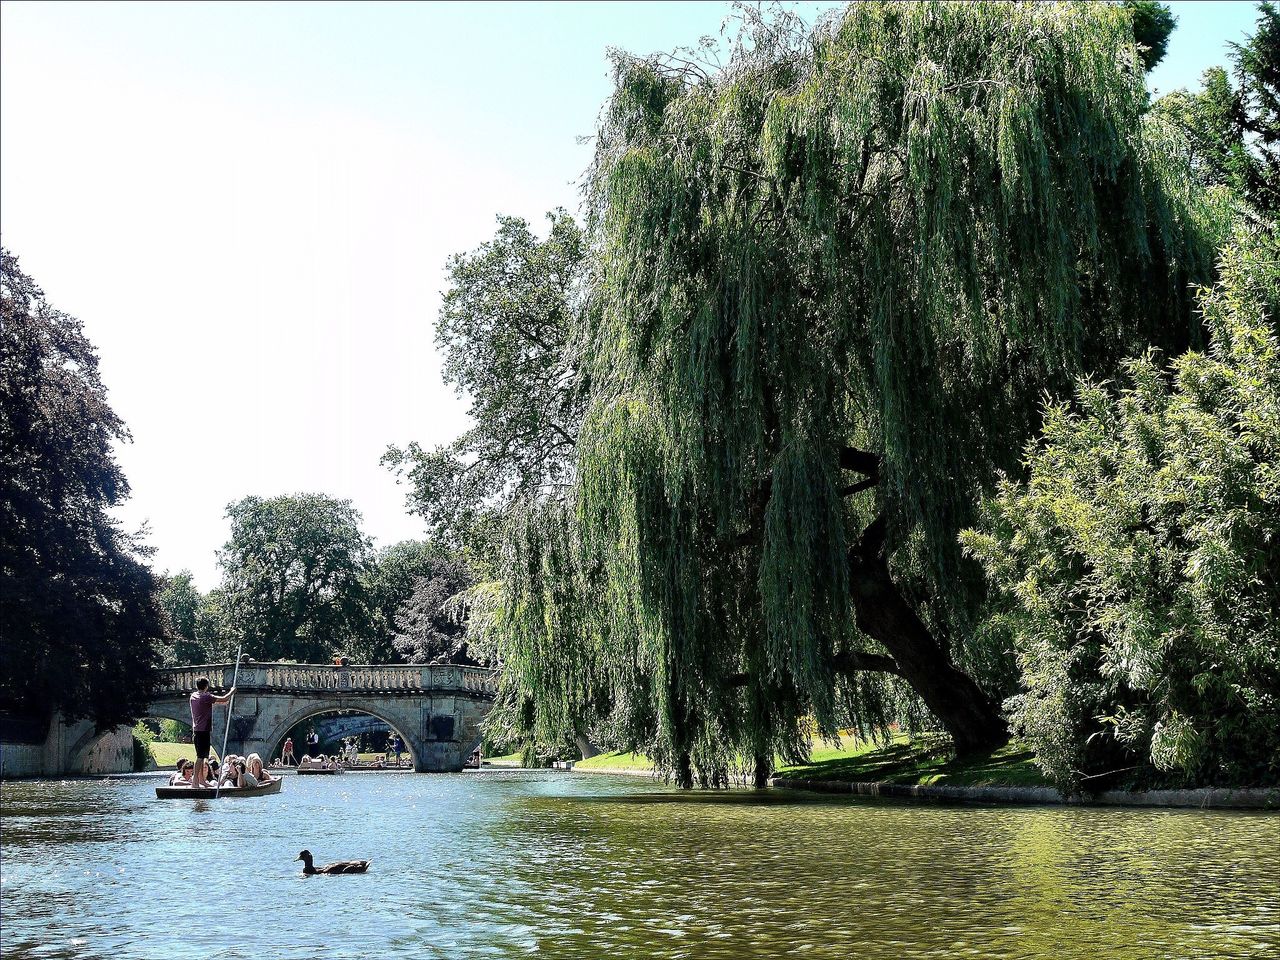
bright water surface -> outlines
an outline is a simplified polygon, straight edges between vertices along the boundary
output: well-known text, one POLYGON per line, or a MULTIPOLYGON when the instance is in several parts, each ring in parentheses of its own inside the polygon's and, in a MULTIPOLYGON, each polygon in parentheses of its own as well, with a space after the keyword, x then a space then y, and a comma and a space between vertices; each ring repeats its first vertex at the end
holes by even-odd
POLYGON ((1244 813, 922 805, 744 790, 680 795, 651 781, 583 774, 486 771, 459 775, 365 774, 287 779, 281 796, 212 802, 160 801, 154 795, 155 778, 4 783, 1 814, 0 951, 8 958, 236 958, 523 957, 910 958, 933 957, 1166 958, 1280 957, 1280 815, 1244 813), (305 846, 321 861, 372 857, 368 875, 303 878, 292 858, 305 846))

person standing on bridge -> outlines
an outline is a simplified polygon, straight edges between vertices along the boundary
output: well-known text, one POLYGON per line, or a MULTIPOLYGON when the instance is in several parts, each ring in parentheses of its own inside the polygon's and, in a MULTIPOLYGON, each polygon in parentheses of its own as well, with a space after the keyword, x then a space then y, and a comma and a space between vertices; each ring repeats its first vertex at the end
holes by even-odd
POLYGON ((209 679, 201 675, 196 682, 196 691, 190 695, 190 708, 192 720, 193 743, 196 754, 195 770, 192 785, 196 787, 212 787, 207 778, 207 762, 210 752, 212 712, 214 704, 226 704, 235 693, 235 686, 221 696, 214 696, 209 690, 209 679))

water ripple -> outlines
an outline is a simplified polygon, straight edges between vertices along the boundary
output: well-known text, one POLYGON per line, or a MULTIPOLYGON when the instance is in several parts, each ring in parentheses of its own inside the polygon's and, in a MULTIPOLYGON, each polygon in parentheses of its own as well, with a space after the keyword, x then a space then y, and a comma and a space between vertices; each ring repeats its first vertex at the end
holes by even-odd
POLYGON ((1247 958, 1280 956, 1280 816, 1244 813, 935 806, 745 791, 679 794, 646 780, 540 773, 483 773, 476 775, 351 775, 341 778, 290 778, 281 797, 211 803, 156 801, 151 779, 5 784, 1 798, 0 949, 5 958, 224 958, 515 957, 588 958, 1030 958, 1247 958), (368 876, 301 878, 292 859, 303 846, 324 859, 371 857, 375 865, 368 876))

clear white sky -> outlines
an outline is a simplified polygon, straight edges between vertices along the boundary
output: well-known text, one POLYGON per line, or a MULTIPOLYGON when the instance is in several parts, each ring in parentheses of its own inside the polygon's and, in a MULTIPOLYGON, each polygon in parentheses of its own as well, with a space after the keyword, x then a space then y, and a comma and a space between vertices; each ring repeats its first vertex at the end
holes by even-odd
MULTIPOLYGON (((130 527, 149 521, 157 570, 191 569, 205 590, 218 583, 214 552, 226 539, 225 506, 244 495, 316 491, 352 499, 379 545, 422 535, 422 525, 404 512, 403 492, 377 461, 389 443, 446 443, 465 427, 465 404, 441 384, 431 335, 447 256, 488 239, 498 212, 538 219, 553 206, 577 207, 574 180, 586 166, 596 113, 609 92, 606 47, 650 53, 718 32, 727 3, 280 3, 4 3, 0 8, 0 232, 56 306, 79 317, 99 351, 111 401, 134 435, 118 454, 135 493, 121 515, 130 527)), ((1190 84, 1253 25, 1251 3, 1172 3, 1181 23, 1151 84, 1163 91, 1190 84)))

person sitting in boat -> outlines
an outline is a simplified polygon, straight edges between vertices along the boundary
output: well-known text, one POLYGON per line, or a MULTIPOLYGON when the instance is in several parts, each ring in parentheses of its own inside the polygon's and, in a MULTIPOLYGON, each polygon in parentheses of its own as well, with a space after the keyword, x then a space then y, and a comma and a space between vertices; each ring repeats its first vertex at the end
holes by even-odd
POLYGON ((220 769, 221 778, 216 781, 222 787, 234 786, 237 775, 237 770, 236 763, 240 758, 233 754, 228 754, 223 763, 220 769))
POLYGON ((194 764, 191 760, 183 758, 177 761, 175 772, 171 777, 169 783, 170 786, 191 786, 194 773, 194 764))
POLYGON ((244 759, 237 759, 234 764, 236 772, 235 778, 231 785, 236 788, 243 789, 252 788, 259 785, 257 778, 248 771, 246 763, 244 759))
POLYGON ((212 758, 208 761, 209 777, 210 781, 216 785, 220 782, 221 766, 217 759, 212 758))
POLYGON ((247 759, 247 772, 256 780, 258 784, 265 784, 271 781, 272 778, 269 773, 265 770, 260 757, 257 753, 251 753, 247 759))

